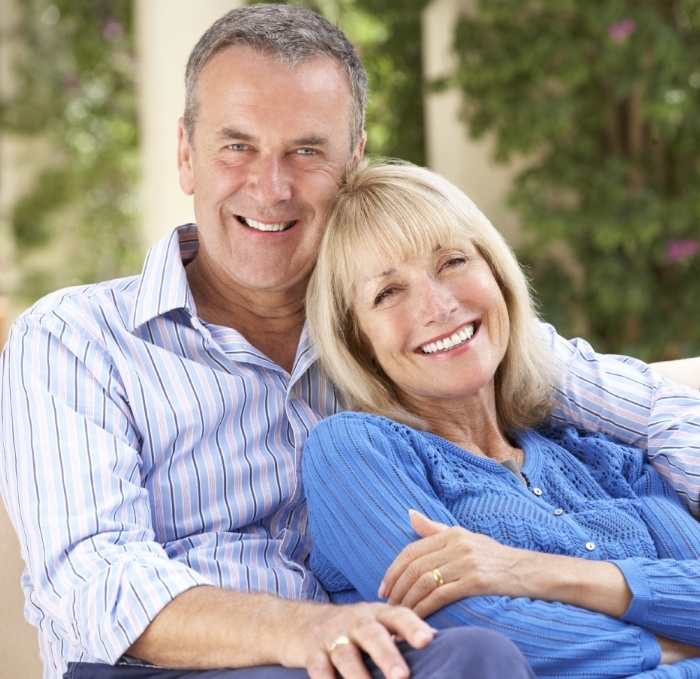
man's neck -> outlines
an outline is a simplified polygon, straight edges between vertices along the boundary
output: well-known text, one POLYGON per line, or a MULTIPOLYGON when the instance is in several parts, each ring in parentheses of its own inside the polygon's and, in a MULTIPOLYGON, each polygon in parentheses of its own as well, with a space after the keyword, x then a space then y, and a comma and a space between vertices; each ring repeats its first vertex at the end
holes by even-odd
POLYGON ((304 322, 304 289, 300 286, 298 290, 279 292, 262 292, 229 288, 223 289, 212 284, 197 268, 195 259, 186 269, 189 284, 195 301, 198 317, 206 322, 234 329, 241 333, 249 343, 289 373, 292 369, 304 322))

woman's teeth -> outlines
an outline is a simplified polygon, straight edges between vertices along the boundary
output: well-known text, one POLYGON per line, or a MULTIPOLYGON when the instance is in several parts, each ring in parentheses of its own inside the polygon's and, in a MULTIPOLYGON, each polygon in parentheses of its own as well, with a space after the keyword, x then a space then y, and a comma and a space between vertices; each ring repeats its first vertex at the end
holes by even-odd
POLYGON ((285 230, 294 224, 295 220, 284 222, 265 224, 252 219, 251 218, 239 217, 239 221, 251 228, 262 231, 271 232, 281 231, 285 230))
POLYGON ((420 348, 423 353, 430 354, 451 349, 465 342, 471 338, 475 331, 475 324, 473 323, 456 332, 450 337, 423 345, 420 348))

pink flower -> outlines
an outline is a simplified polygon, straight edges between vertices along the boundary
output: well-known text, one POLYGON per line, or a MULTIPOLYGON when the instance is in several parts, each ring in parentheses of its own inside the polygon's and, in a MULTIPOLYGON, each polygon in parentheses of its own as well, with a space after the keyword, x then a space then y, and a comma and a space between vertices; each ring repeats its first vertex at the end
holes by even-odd
POLYGON ((666 246, 666 253, 669 260, 673 262, 678 263, 691 258, 697 254, 698 250, 698 241, 693 238, 683 238, 669 241, 666 246))
POLYGON ((102 34, 104 38, 112 42, 115 42, 121 38, 124 32, 124 28, 122 24, 115 20, 108 21, 103 30, 102 34))
POLYGON ((626 40, 636 29, 636 23, 634 19, 626 18, 618 22, 613 24, 608 27, 608 36, 614 41, 620 43, 626 40))

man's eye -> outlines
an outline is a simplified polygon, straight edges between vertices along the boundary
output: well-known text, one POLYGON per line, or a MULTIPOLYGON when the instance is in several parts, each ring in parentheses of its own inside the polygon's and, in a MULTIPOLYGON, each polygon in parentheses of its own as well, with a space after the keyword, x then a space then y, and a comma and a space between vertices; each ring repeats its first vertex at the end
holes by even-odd
POLYGON ((316 150, 311 148, 304 147, 302 148, 297 149, 297 153, 300 155, 316 155, 316 150))
POLYGON ((240 143, 229 144, 228 147, 229 149, 235 151, 241 151, 246 150, 247 147, 246 144, 240 143))

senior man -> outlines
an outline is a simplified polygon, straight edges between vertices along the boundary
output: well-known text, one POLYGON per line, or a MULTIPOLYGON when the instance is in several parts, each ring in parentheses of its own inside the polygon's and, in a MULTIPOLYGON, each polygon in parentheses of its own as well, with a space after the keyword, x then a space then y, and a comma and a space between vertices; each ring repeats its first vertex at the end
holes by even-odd
MULTIPOLYGON (((181 190, 193 195, 197 224, 180 227, 149 251, 141 276, 60 291, 41 300, 15 323, 1 361, 2 492, 27 565, 23 580, 28 620, 38 627, 46 679, 69 677, 304 677, 331 679, 337 670, 346 678, 426 676, 527 677, 530 671, 509 641, 468 629, 436 634, 409 610, 380 603, 333 607, 307 565, 306 512, 299 471, 302 444, 317 421, 343 408, 317 363, 304 325, 304 295, 324 226, 325 210, 347 167, 363 156, 366 75, 353 49, 341 32, 316 14, 290 5, 257 5, 232 10, 207 30, 191 53, 186 72, 186 107, 178 131, 178 161, 181 190)), ((570 367, 554 416, 599 428, 638 444, 656 432, 648 453, 673 465, 676 484, 692 508, 698 499, 693 464, 678 464, 672 454, 678 435, 696 426, 682 388, 662 383, 646 366, 597 356, 583 343, 569 344, 544 327, 543 332, 570 367), (668 405, 682 424, 674 429, 667 422, 668 405), (603 417, 593 405, 613 398, 603 417)))

